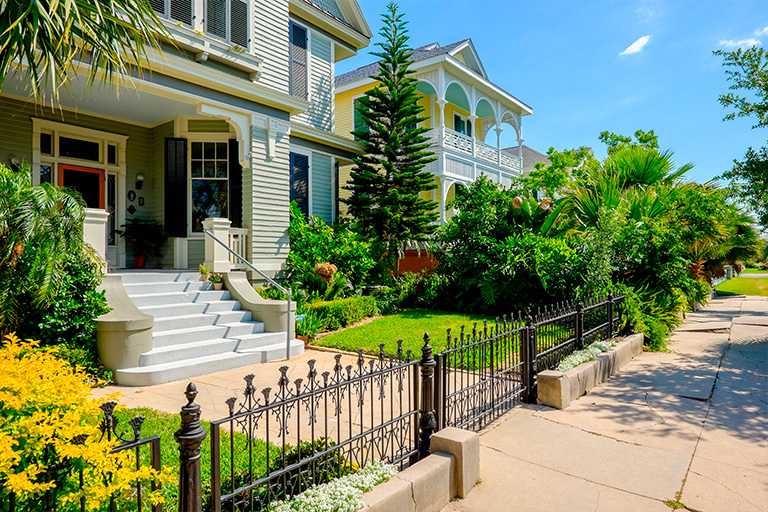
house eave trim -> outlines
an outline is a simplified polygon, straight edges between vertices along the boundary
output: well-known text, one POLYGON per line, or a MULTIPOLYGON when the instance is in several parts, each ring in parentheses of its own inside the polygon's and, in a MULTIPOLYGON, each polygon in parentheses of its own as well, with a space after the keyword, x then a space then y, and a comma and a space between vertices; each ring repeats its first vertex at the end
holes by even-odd
POLYGON ((308 126, 300 122, 294 121, 290 121, 291 135, 323 144, 332 147, 354 153, 359 153, 363 151, 363 146, 360 142, 335 134, 316 129, 308 126))

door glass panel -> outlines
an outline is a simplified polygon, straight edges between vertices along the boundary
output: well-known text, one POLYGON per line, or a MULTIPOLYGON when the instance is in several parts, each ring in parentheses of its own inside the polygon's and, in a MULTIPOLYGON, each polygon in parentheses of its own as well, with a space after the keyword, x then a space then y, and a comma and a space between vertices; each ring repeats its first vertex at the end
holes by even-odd
POLYGON ((70 169, 63 169, 63 186, 69 189, 73 189, 81 194, 88 208, 101 208, 100 188, 102 176, 100 172, 95 172, 70 169))

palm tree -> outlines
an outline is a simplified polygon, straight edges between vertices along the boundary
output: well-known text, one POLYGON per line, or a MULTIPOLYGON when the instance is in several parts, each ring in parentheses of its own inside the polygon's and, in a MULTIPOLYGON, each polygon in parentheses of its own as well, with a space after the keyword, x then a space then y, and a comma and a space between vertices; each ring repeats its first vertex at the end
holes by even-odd
POLYGON ((91 247, 83 241, 83 224, 85 205, 80 195, 49 184, 32 187, 28 166, 17 172, 0 163, 0 211, 5 212, 0 218, 0 334, 12 332, 17 324, 19 308, 30 306, 20 304, 20 299, 26 292, 33 297, 33 307, 42 308, 47 307, 60 289, 67 261, 72 254, 84 253, 95 260, 97 256, 91 247))
POLYGON ((160 49, 160 37, 169 35, 147 0, 0 0, 0 92, 9 73, 16 72, 23 73, 35 100, 41 100, 50 86, 52 100, 58 101, 58 92, 81 69, 86 69, 83 61, 87 59, 87 83, 90 87, 97 78, 107 80, 131 78, 129 72, 134 64, 140 68, 147 67, 147 47, 160 49))

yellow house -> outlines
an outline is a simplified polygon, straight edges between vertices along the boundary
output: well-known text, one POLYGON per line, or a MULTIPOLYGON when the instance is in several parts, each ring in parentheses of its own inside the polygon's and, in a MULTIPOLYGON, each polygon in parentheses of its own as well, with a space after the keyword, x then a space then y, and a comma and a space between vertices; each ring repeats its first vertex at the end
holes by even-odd
MULTIPOLYGON (((423 116, 430 118, 423 123, 433 144, 432 150, 438 159, 426 167, 435 177, 438 188, 428 193, 440 206, 440 221, 444 222, 453 215, 447 206, 452 201, 456 188, 470 183, 481 175, 486 175, 492 180, 506 186, 523 172, 522 117, 532 114, 532 109, 502 88, 491 82, 470 38, 444 46, 433 43, 415 49, 411 59, 421 97, 420 102, 424 109, 423 116), (501 135, 504 130, 514 130, 518 147, 501 149, 501 135)), ((356 112, 356 107, 366 92, 377 84, 370 76, 378 73, 378 63, 372 63, 336 77, 335 109, 336 110, 336 134, 352 138, 351 131, 362 127, 362 119, 356 112)), ((339 168, 339 184, 342 188, 348 180, 352 165, 339 168)), ((346 197, 351 193, 341 188, 339 192, 340 199, 346 197)))

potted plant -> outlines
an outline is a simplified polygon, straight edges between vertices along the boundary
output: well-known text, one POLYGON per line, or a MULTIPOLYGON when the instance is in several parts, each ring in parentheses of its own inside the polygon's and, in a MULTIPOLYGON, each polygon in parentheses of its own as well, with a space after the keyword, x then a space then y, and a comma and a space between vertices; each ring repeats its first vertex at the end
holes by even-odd
POLYGON ((214 290, 221 290, 223 287, 223 278, 222 274, 218 273, 212 273, 209 278, 209 280, 212 284, 214 290))
POLYGON ((209 280, 210 268, 203 264, 199 264, 199 270, 201 277, 201 281, 205 282, 209 280))
POLYGON ((123 225, 124 229, 120 230, 116 230, 120 235, 132 249, 134 257, 134 268, 145 268, 148 256, 160 258, 162 254, 161 250, 167 238, 163 230, 163 226, 153 219, 139 218, 131 218, 123 225))

